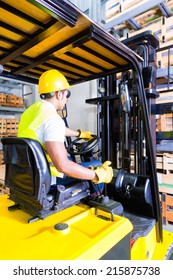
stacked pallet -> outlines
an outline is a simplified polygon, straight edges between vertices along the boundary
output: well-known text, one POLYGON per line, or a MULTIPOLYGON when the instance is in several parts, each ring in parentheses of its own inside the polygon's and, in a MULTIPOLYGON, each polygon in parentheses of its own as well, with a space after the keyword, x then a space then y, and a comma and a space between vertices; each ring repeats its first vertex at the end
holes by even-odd
POLYGON ((0 93, 0 106, 12 107, 19 108, 24 108, 24 100, 23 98, 12 94, 8 94, 0 93))
POLYGON ((156 162, 156 166, 157 170, 161 170, 164 174, 171 174, 169 173, 173 172, 173 154, 169 153, 157 153, 156 162))
MULTIPOLYGON (((158 35, 161 46, 173 40, 172 31, 172 17, 161 16, 163 15, 159 7, 153 5, 153 8, 147 9, 141 13, 137 13, 138 9, 139 11, 143 10, 139 7, 144 6, 146 0, 138 1, 140 0, 120 0, 116 2, 112 0, 107 2, 110 4, 107 4, 106 21, 121 18, 123 14, 128 15, 132 14, 134 15, 133 19, 139 27, 139 30, 136 30, 136 28, 129 24, 128 20, 118 25, 118 23, 114 28, 117 34, 126 34, 130 37, 145 31, 151 30, 158 35), (128 34, 127 30, 129 31, 128 34)), ((173 0, 166 0, 165 4, 169 12, 172 13, 173 9, 173 0)), ((127 38, 123 37, 122 40, 127 38)), ((146 5, 147 7, 147 2, 146 5)))
POLYGON ((173 184, 173 173, 170 173, 166 174, 162 172, 158 171, 157 170, 157 175, 159 184, 173 184))
MULTIPOLYGON (((9 137, 16 136, 18 131, 19 120, 17 119, 0 119, 0 138, 7 137, 7 136, 9 137)), ((3 156, 3 152, 4 151, 0 150, 0 165, 1 167, 3 163, 4 164, 3 156)))
POLYGON ((6 119, 0 119, 0 135, 2 135, 6 134, 6 119))
MULTIPOLYGON (((173 154, 171 153, 158 153, 157 151, 156 160, 156 167, 158 180, 159 184, 173 184, 173 154)), ((131 154, 131 167, 130 172, 134 173, 134 156, 135 155, 131 154)))
POLYGON ((5 165, 0 165, 0 195, 7 194, 9 194, 9 188, 5 186, 5 165))
POLYGON ((162 214, 163 224, 168 225, 166 224, 173 223, 173 186, 167 185, 163 185, 161 186, 160 186, 159 190, 161 194, 161 200, 162 210, 162 214))
POLYGON ((173 129, 173 115, 172 113, 168 113, 170 114, 159 115, 158 119, 157 117, 156 127, 156 131, 172 131, 173 129))
POLYGON ((2 106, 5 105, 6 101, 6 95, 4 93, 0 93, 0 103, 2 106))
POLYGON ((171 153, 157 153, 156 161, 156 165, 158 178, 158 182, 161 184, 173 184, 173 154, 171 153))
MULTIPOLYGON (((173 223, 173 154, 167 153, 157 153, 156 158, 156 162, 157 174, 159 186, 160 197, 160 201, 162 208, 162 216, 163 224, 166 225, 170 223, 173 223)), ((134 170, 134 155, 132 155, 131 158, 131 171, 133 174, 134 170)))
POLYGON ((19 119, 16 118, 12 119, 2 119, 1 117, 0 122, 0 137, 3 138, 1 137, 12 136, 16 136, 18 131, 19 119))
POLYGON ((18 131, 19 120, 17 119, 6 119, 6 134, 9 136, 16 136, 18 131))
POLYGON ((3 153, 2 149, 1 151, 0 149, 0 165, 4 164, 3 153))

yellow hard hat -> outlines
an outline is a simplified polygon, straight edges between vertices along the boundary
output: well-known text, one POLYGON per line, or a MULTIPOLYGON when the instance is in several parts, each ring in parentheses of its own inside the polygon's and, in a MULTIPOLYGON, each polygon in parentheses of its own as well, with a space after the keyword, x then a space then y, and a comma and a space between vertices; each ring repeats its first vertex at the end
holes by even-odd
POLYGON ((68 82, 64 75, 57 70, 56 69, 52 69, 45 72, 40 76, 38 86, 38 90, 39 94, 44 94, 53 92, 70 88, 71 87, 68 82))

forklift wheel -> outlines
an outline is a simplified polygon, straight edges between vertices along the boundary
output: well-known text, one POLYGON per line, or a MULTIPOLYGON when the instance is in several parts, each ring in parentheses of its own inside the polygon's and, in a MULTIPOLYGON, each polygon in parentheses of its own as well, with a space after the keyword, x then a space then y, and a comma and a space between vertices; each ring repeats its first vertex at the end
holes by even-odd
POLYGON ((173 260, 173 242, 172 242, 167 251, 166 255, 165 256, 165 260, 173 260))

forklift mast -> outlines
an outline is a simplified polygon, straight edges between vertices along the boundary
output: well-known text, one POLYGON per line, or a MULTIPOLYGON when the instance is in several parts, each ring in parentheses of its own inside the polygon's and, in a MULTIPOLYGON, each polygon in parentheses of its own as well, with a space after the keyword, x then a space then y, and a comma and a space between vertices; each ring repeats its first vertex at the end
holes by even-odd
MULTIPOLYGON (((148 161, 146 147, 146 138, 140 100, 138 96, 139 91, 138 86, 138 78, 134 70, 130 68, 130 70, 105 77, 99 79, 98 91, 102 98, 99 103, 98 118, 98 132, 102 140, 102 159, 105 160, 108 158, 112 161, 115 168, 123 168, 129 172, 134 171, 134 173, 148 175, 148 161), (106 99, 106 103, 102 101, 106 99)), ((151 133, 154 156, 156 158, 156 126, 155 101, 159 94, 156 90, 156 50, 159 44, 158 38, 149 31, 148 31, 124 40, 124 44, 125 44, 143 58, 143 60, 140 64, 142 73, 144 86, 151 133)))
MULTIPOLYGON (((156 90, 156 50, 159 45, 158 38, 149 31, 148 31, 128 39, 123 42, 125 44, 143 58, 140 63, 142 89, 139 82, 140 78, 138 71, 134 68, 128 69, 124 71, 119 70, 119 72, 100 78, 98 84, 98 99, 85 100, 88 103, 96 104, 98 108, 98 134, 101 140, 102 161, 111 160, 115 176, 123 170, 121 181, 125 173, 132 175, 127 175, 131 181, 135 182, 143 180, 141 176, 145 176, 150 179, 153 204, 153 209, 148 210, 148 214, 157 220, 157 228, 158 240, 162 240, 162 225, 158 185, 155 161, 156 157, 156 128, 155 105, 155 101, 159 94, 156 90), (141 94, 143 89, 145 95, 141 94)), ((116 184, 116 179, 113 184, 108 184, 106 192, 115 199, 119 196, 118 191, 113 193, 111 189, 116 189, 111 185, 116 184)), ((143 212, 141 209, 141 214, 147 212, 144 205, 143 212)), ((125 205, 129 206, 129 201, 125 205)), ((126 196, 124 199, 128 200, 126 196)))

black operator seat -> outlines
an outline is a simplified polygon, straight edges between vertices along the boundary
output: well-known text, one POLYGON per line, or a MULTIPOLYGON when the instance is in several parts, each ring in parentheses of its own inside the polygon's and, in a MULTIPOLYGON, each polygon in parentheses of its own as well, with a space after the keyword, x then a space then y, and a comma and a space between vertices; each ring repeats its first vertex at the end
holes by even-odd
POLYGON ((58 184, 56 189, 52 191, 50 190, 51 184, 51 175, 49 165, 43 149, 41 145, 38 141, 26 138, 10 137, 6 137, 1 140, 3 146, 4 158, 4 162, 6 166, 5 173, 5 184, 10 190, 9 198, 16 203, 15 205, 8 209, 10 210, 18 208, 22 208, 35 217, 44 218, 54 213, 69 207, 78 203, 84 198, 90 195, 89 188, 89 182, 87 181, 76 182, 75 184, 71 184, 66 187, 58 184))

